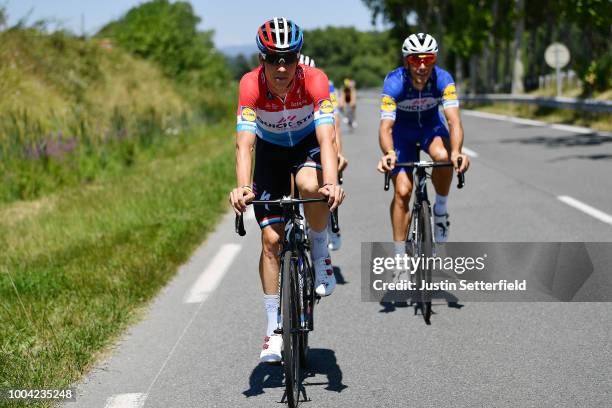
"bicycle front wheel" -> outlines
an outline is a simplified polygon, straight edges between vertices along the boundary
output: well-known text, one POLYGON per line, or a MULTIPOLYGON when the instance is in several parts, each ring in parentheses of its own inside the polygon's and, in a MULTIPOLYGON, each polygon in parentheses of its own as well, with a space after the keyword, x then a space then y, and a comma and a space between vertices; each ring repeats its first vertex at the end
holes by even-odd
MULTIPOLYGON (((418 255, 427 259, 431 257, 433 253, 433 244, 430 208, 427 202, 424 202, 419 212, 418 229, 418 238, 417 245, 419 249, 418 255)), ((420 301, 424 320, 427 325, 431 324, 430 318, 432 313, 431 294, 429 290, 424 289, 420 291, 420 301)), ((431 270, 426 263, 420 266, 417 272, 418 279, 421 284, 430 285, 432 281, 432 275, 431 270)))
POLYGON ((301 383, 300 354, 300 346, 298 326, 298 312, 297 263, 290 252, 288 251, 284 254, 282 266, 282 300, 283 348, 282 354, 285 378, 285 386, 288 405, 292 408, 298 406, 301 383))

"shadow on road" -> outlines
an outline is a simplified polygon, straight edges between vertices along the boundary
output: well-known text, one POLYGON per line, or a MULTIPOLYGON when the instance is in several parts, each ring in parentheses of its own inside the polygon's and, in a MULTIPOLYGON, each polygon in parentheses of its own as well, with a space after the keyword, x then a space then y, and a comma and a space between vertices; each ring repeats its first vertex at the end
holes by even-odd
MULTIPOLYGON (((408 293, 405 298, 398 299, 398 294, 396 291, 393 295, 393 300, 383 298, 383 299, 379 304, 383 307, 378 313, 390 313, 402 308, 414 307, 415 313, 417 309, 416 302, 419 300, 416 298, 412 299, 408 293)), ((433 314, 435 314, 435 310, 441 300, 445 301, 449 308, 461 309, 464 305, 459 303, 459 299, 454 294, 444 291, 436 291, 432 293, 432 306, 433 314)))
MULTIPOLYGON (((305 370, 304 386, 326 385, 325 390, 341 393, 347 386, 342 381, 342 372, 337 363, 335 354, 331 349, 309 349, 308 358, 309 367, 305 370), (323 375, 327 377, 327 382, 312 382, 307 380, 317 375, 323 375)), ((282 389, 284 387, 283 380, 283 366, 260 363, 253 370, 249 378, 249 384, 250 388, 242 393, 248 398, 259 395, 264 394, 266 389, 278 388, 282 389)))
POLYGON ((593 154, 591 155, 570 155, 564 156, 549 160, 549 162, 565 161, 569 159, 573 159, 594 160, 612 160, 612 154, 593 154))
POLYGON ((339 393, 348 387, 342 383, 343 374, 338 364, 334 351, 327 349, 310 349, 308 355, 308 364, 304 381, 304 386, 322 385, 326 385, 325 390, 337 392, 339 393), (327 382, 314 382, 308 381, 308 378, 316 376, 317 375, 323 375, 327 377, 327 382))
POLYGON ((264 389, 277 388, 283 387, 283 368, 280 364, 274 365, 263 363, 259 363, 253 370, 249 378, 249 384, 250 388, 242 393, 248 398, 265 393, 264 389))
POLYGON ((333 266, 333 272, 335 276, 337 285, 338 284, 343 285, 347 283, 348 283, 343 276, 340 268, 336 266, 333 266))
POLYGON ((537 136, 529 138, 513 139, 504 139, 500 141, 503 143, 508 143, 529 144, 542 145, 548 147, 561 147, 588 146, 599 145, 612 142, 612 136, 601 135, 594 132, 595 133, 581 134, 574 134, 567 136, 552 137, 548 136, 537 136))

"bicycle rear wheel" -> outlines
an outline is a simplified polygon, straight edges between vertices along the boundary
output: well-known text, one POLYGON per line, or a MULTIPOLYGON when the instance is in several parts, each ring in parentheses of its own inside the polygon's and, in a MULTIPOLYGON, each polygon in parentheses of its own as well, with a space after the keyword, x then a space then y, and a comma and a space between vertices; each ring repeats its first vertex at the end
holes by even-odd
MULTIPOLYGON (((433 244, 431 223, 430 212, 430 208, 427 202, 423 202, 419 212, 418 227, 418 234, 417 247, 419 248, 418 255, 426 259, 430 258, 433 253, 433 244)), ((428 290, 420 290, 419 296, 419 300, 424 320, 427 325, 431 324, 430 318, 432 313, 431 298, 431 292, 428 290)), ((432 283, 432 278, 431 269, 426 265, 421 264, 417 272, 418 282, 422 282, 428 285, 432 283)))
POLYGON ((307 253, 302 253, 301 277, 303 284, 301 293, 302 295, 303 314, 306 322, 306 327, 307 331, 300 332, 300 364, 302 368, 307 368, 308 364, 307 357, 309 348, 308 347, 308 337, 309 331, 313 330, 313 323, 315 299, 314 284, 314 275, 309 262, 307 253))
POLYGON ((282 266, 282 300, 283 348, 282 352, 285 381, 286 396, 289 407, 297 407, 299 400, 301 381, 300 354, 300 343, 298 327, 298 307, 297 303, 298 299, 297 280, 297 265, 292 256, 291 252, 288 251, 284 254, 282 266))

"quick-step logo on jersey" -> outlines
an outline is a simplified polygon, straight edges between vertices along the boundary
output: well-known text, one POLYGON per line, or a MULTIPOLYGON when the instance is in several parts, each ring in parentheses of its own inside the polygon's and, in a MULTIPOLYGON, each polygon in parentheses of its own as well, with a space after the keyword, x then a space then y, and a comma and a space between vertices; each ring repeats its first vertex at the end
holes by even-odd
POLYGON ((439 101, 437 98, 431 97, 423 97, 410 100, 405 100, 396 105, 399 110, 413 112, 423 111, 435 108, 438 105, 439 101))
POLYGON ((311 125, 314 114, 311 107, 305 106, 300 109, 294 109, 290 111, 293 113, 287 116, 282 116, 284 112, 270 112, 262 110, 258 110, 257 121, 263 131, 262 134, 266 131, 289 130, 293 132, 296 131, 302 131, 306 129, 311 125))

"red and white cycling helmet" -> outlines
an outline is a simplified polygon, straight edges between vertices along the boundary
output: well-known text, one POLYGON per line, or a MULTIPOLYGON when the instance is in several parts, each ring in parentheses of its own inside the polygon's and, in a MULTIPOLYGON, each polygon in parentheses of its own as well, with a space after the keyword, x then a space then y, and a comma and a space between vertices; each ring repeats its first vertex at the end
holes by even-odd
POLYGON ((283 17, 276 17, 267 21, 259 27, 256 39, 257 45, 261 53, 265 55, 273 53, 298 53, 301 49, 303 45, 303 31, 299 26, 290 20, 283 17))

